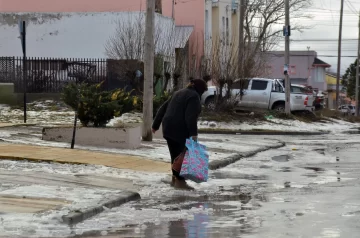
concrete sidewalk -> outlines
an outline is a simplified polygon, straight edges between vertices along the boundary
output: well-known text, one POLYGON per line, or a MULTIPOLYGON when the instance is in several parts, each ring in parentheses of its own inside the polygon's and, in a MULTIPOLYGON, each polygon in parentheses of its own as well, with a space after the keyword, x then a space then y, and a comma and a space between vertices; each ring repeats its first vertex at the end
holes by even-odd
POLYGON ((0 123, 0 128, 9 127, 13 127, 18 125, 19 124, 5 123, 0 123))
POLYGON ((170 164, 165 162, 151 160, 137 156, 114 154, 89 151, 82 150, 50 147, 8 144, 0 144, 0 159, 15 160, 26 160, 38 162, 42 161, 63 163, 78 164, 102 165, 115 168, 160 173, 170 173, 170 164))
POLYGON ((29 126, 34 126, 37 124, 33 123, 4 123, 0 122, 0 128, 16 127, 29 126))

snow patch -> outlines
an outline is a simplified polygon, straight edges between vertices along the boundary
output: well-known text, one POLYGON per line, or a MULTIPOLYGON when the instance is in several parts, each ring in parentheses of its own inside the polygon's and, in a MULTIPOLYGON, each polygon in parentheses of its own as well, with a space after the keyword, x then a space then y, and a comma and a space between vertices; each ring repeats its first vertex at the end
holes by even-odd
POLYGON ((240 123, 236 122, 232 122, 228 123, 222 122, 214 123, 216 122, 199 122, 199 128, 204 129, 213 129, 232 130, 237 131, 242 130, 246 131, 253 130, 261 130, 284 131, 311 132, 338 132, 350 130, 355 127, 360 127, 360 123, 352 123, 344 121, 332 119, 327 123, 322 122, 318 122, 308 123, 296 120, 270 119, 266 121, 253 123, 249 122, 244 122, 240 123))

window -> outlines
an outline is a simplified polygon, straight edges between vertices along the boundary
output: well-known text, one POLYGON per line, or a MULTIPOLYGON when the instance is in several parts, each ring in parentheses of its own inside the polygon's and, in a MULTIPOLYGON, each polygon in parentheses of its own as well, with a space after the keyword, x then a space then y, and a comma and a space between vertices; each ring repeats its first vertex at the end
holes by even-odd
POLYGON ((267 89, 268 81, 258 80, 254 80, 253 79, 252 84, 251 90, 263 90, 267 89))
POLYGON ((205 12, 205 38, 206 40, 210 39, 209 28, 209 12, 207 9, 205 12))
POLYGON ((248 89, 249 83, 250 82, 247 78, 246 80, 239 80, 235 81, 232 87, 233 89, 237 89, 240 90, 241 88, 245 90, 248 89))
POLYGON ((230 39, 229 32, 229 19, 227 16, 226 21, 226 45, 229 45, 229 37, 230 39))
POLYGON ((276 92, 283 93, 284 91, 281 85, 276 81, 274 81, 273 84, 273 90, 272 88, 273 92, 276 92))
POLYGON ((296 75, 296 66, 294 65, 290 65, 290 70, 289 74, 292 75, 296 75))
POLYGON ((300 87, 296 87, 292 86, 291 88, 291 92, 294 93, 306 93, 305 90, 300 87))
POLYGON ((306 87, 292 86, 291 87, 291 92, 294 93, 310 94, 313 94, 312 90, 310 90, 310 89, 306 87))

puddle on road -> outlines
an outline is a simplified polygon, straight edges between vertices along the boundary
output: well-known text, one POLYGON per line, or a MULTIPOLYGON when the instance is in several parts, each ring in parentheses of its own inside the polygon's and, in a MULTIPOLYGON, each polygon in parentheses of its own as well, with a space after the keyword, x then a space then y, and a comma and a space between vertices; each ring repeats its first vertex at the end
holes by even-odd
POLYGON ((327 171, 325 169, 317 167, 304 167, 304 169, 308 170, 312 170, 316 172, 322 172, 327 171))
POLYGON ((356 135, 360 134, 360 130, 358 131, 347 131, 343 133, 346 134, 356 135))
POLYGON ((227 171, 225 172, 216 171, 212 173, 211 177, 217 179, 236 179, 255 180, 268 180, 268 176, 264 175, 245 174, 241 173, 227 171))
POLYGON ((277 170, 279 172, 292 172, 292 168, 290 167, 283 167, 277 170))
MULTIPOLYGON (((161 216, 154 216, 151 222, 141 222, 142 216, 133 221, 139 225, 129 225, 123 228, 119 228, 115 225, 111 227, 105 227, 101 231, 97 231, 77 236, 78 237, 144 237, 155 238, 162 237, 166 238, 181 237, 200 237, 204 238, 217 237, 218 234, 222 237, 238 237, 241 235, 252 231, 258 227, 257 220, 252 214, 250 210, 255 209, 249 202, 251 198, 249 195, 224 195, 209 196, 189 197, 182 196, 170 198, 171 200, 164 202, 160 205, 168 208, 162 211, 161 216), (173 216, 174 212, 179 213, 177 221, 173 216), (183 213, 188 213, 187 218, 184 219, 183 213)), ((141 214, 147 213, 157 209, 154 202, 154 207, 150 207, 142 206, 141 214)), ((102 218, 97 217, 97 224, 102 224, 102 219, 106 219, 111 224, 116 221, 109 221, 109 217, 102 218)), ((132 216, 129 214, 120 214, 122 208, 119 208, 118 215, 125 216, 132 216)), ((76 230, 81 229, 81 225, 77 225, 76 230)), ((132 208, 140 204, 132 204, 132 208)), ((147 202, 140 201, 144 206, 147 202)), ((137 209, 132 213, 137 214, 137 209)), ((156 206, 160 206, 158 202, 156 206)), ((93 224, 85 224, 88 226, 93 224)))
POLYGON ((314 149, 314 151, 320 154, 325 155, 325 149, 321 148, 323 149, 314 149))
POLYGON ((290 155, 279 155, 281 156, 276 156, 272 157, 272 160, 279 162, 287 162, 291 160, 292 159, 294 158, 290 155))

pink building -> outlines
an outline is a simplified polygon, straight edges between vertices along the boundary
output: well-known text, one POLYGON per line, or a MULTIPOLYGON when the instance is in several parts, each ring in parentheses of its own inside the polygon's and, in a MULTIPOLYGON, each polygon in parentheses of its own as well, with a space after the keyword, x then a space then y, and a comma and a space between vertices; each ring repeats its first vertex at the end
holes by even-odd
MULTIPOLYGON (((133 11, 146 11, 146 0, 63 0, 59 1, 47 0, 0 0, 0 12, 110 12, 133 11)), ((169 17, 174 16, 176 24, 184 26, 190 25, 194 27, 194 31, 190 38, 189 48, 190 58, 190 70, 196 65, 199 66, 201 58, 204 54, 205 2, 204 0, 181 1, 177 0, 162 0, 162 14, 169 17)))

